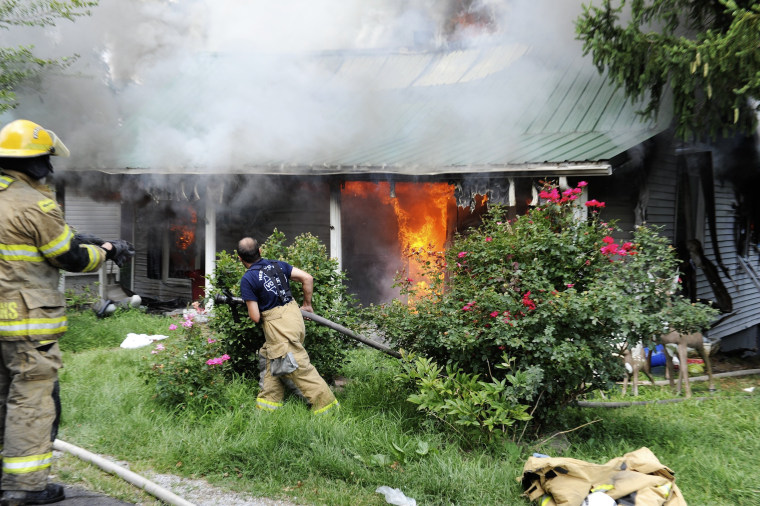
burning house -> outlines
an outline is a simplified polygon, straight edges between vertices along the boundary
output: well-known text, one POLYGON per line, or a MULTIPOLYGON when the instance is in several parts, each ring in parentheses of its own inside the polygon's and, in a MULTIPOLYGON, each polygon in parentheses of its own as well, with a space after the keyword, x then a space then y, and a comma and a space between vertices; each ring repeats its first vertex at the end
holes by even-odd
MULTIPOLYGON (((117 185, 123 200, 132 204, 133 231, 138 251, 134 274, 134 290, 162 298, 188 298, 186 280, 207 271, 206 251, 232 250, 244 232, 266 238, 275 226, 289 237, 307 231, 321 238, 351 276, 357 293, 364 302, 388 300, 394 272, 403 269, 403 251, 430 245, 441 250, 453 234, 474 223, 489 201, 507 205, 522 213, 527 207, 541 178, 608 176, 613 170, 612 158, 626 159, 626 151, 665 129, 661 124, 636 122, 635 110, 592 69, 579 59, 552 77, 555 87, 550 97, 535 97, 516 108, 511 101, 503 106, 490 104, 503 92, 528 97, 534 85, 521 61, 528 53, 526 46, 507 46, 414 53, 366 52, 310 55, 308 65, 320 65, 335 83, 352 83, 362 78, 373 84, 359 96, 342 97, 341 109, 328 109, 321 121, 350 126, 357 107, 370 108, 378 121, 360 131, 329 131, 346 139, 322 138, 304 161, 286 150, 264 157, 255 149, 247 156, 237 154, 227 166, 188 165, 187 155, 161 143, 171 161, 157 166, 150 160, 155 154, 138 149, 125 155, 117 168, 103 167, 98 187, 117 185), (172 151, 180 163, 174 167, 172 151)), ((177 102, 160 99, 142 104, 141 109, 157 117, 178 116, 183 124, 194 120, 183 115, 207 86, 203 81, 228 72, 225 65, 239 65, 239 60, 210 55, 199 67, 182 75, 197 89, 177 110, 177 102)), ((124 135, 136 135, 119 143, 140 148, 141 123, 148 120, 138 112, 122 125, 124 135)), ((242 124, 235 132, 242 151, 255 142, 258 132, 242 124)), ((553 75, 547 71, 540 76, 543 81, 553 75)), ((69 186, 82 187, 87 182, 73 182, 69 186)))
MULTIPOLYGON (((164 11, 160 30, 131 10, 126 14, 154 45, 130 46, 120 39, 109 42, 93 64, 76 76, 55 76, 26 94, 31 97, 11 116, 34 118, 58 132, 74 154, 55 174, 70 223, 109 238, 117 234, 137 245, 133 265, 117 273, 121 284, 144 297, 188 303, 200 296, 218 251, 232 251, 243 234, 265 238, 276 228, 291 238, 306 231, 320 238, 350 277, 351 288, 364 303, 386 301, 397 295, 391 288, 394 273, 409 268, 403 252, 416 247, 442 249, 454 234, 478 223, 479 217, 493 202, 508 206, 514 214, 523 213, 533 201, 540 180, 550 178, 573 185, 581 179, 589 181, 587 197, 607 201, 606 216, 628 232, 639 222, 660 225, 682 252, 687 287, 693 297, 718 302, 726 316, 708 335, 730 347, 757 348, 760 317, 756 214, 743 190, 747 183, 732 176, 739 154, 757 170, 757 159, 733 146, 683 146, 673 138, 667 106, 656 120, 643 120, 621 91, 608 84, 574 43, 572 22, 578 6, 543 10, 539 1, 526 13, 507 1, 388 2, 384 9, 316 2, 324 11, 299 12, 299 38, 283 40, 284 48, 275 50, 261 34, 234 30, 232 17, 215 26, 212 22, 223 8, 196 2, 184 7, 154 0, 164 11), (329 26, 343 48, 319 47, 310 36, 321 24, 309 12, 329 26), (139 56, 130 68, 125 62, 125 48, 139 56), (168 41, 175 36, 185 42, 180 51, 168 41), (84 79, 87 74, 100 77, 104 68, 109 79, 84 79), (176 11, 202 7, 201 14, 176 11), (39 106, 57 102, 55 112, 39 106)), ((236 9, 240 18, 275 21, 276 14, 236 9)))

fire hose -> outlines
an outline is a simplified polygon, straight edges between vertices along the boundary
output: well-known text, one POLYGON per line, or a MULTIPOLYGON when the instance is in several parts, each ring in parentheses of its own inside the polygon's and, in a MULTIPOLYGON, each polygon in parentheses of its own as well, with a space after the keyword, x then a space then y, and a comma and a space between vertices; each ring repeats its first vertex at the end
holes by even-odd
POLYGON ((67 452, 80 459, 95 465, 105 471, 116 475, 129 483, 161 500, 161 501, 173 506, 194 506, 193 503, 189 502, 170 491, 120 465, 88 451, 82 448, 58 439, 54 440, 53 447, 55 450, 67 452))
MULTIPOLYGON (((402 358, 400 353, 382 344, 356 333, 345 327, 328 319, 302 309, 301 313, 304 317, 317 323, 337 331, 353 339, 383 352, 396 358, 402 358)), ((220 304, 224 304, 232 306, 234 311, 234 306, 246 305, 242 298, 228 295, 217 295, 214 299, 215 303, 220 304)))

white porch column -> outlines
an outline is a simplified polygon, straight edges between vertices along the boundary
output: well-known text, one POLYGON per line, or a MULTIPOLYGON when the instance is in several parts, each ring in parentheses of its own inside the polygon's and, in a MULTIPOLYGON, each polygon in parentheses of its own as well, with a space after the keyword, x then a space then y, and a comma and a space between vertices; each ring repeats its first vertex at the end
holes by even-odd
MULTIPOLYGON (((205 275, 208 276, 214 272, 216 263, 216 241, 217 237, 216 228, 216 213, 217 201, 221 199, 223 186, 215 186, 209 185, 207 188, 206 198, 205 221, 205 247, 204 251, 205 265, 205 275)), ((212 287, 210 280, 206 277, 205 282, 205 293, 208 294, 212 287)), ((210 300, 208 305, 214 305, 210 300)))
POLYGON ((330 231, 330 256, 338 260, 338 269, 342 271, 342 238, 341 215, 341 201, 340 197, 341 185, 341 181, 331 183, 330 194, 330 207, 329 211, 330 231))

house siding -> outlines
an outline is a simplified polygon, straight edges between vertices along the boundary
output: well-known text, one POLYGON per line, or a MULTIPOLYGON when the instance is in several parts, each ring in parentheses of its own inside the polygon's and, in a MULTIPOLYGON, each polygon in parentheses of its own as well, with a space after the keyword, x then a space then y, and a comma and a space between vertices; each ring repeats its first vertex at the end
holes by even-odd
MULTIPOLYGON (((113 202, 107 202, 97 201, 75 189, 67 189, 64 198, 64 209, 66 221, 75 232, 90 234, 108 240, 120 237, 121 221, 121 203, 117 201, 113 202)), ((65 272, 64 285, 65 289, 81 290, 85 287, 93 284, 99 280, 98 273, 79 273, 65 272)), ((118 281, 120 272, 118 268, 109 261, 106 265, 109 282, 118 281)))
POLYGON ((77 194, 67 191, 64 204, 66 221, 76 232, 91 234, 108 240, 119 237, 121 224, 121 204, 117 202, 98 202, 85 195, 77 194))
POLYGON ((627 240, 631 238, 636 225, 641 222, 660 229, 660 233, 672 242, 675 238, 677 193, 677 158, 674 153, 671 136, 665 134, 658 136, 646 164, 623 171, 615 170, 611 177, 595 178, 590 186, 590 197, 606 202, 602 216, 609 221, 615 221, 619 230, 612 235, 618 240, 627 240), (637 216, 636 209, 638 202, 646 202, 641 216, 637 216))
MULTIPOLYGON (((721 341, 721 348, 725 350, 736 348, 755 348, 757 341, 757 327, 760 323, 760 280, 754 281, 741 264, 737 254, 734 232, 736 199, 733 185, 729 182, 715 179, 716 234, 722 262, 732 279, 729 279, 718 265, 721 280, 732 298, 734 314, 704 333, 710 341, 721 341)), ((672 143, 660 142, 650 167, 646 183, 649 198, 646 210, 646 220, 648 224, 662 226, 662 233, 671 240, 675 241, 675 230, 679 225, 677 220, 679 204, 678 158, 672 143)), ((694 217, 703 220, 701 225, 703 237, 702 244, 705 255, 717 266, 717 261, 709 228, 709 223, 706 216, 694 217)), ((703 271, 697 270, 697 298, 704 300, 715 300, 715 296, 703 271)), ((755 250, 744 260, 752 265, 760 265, 760 257, 755 250)), ((660 135, 660 141, 664 140, 666 135, 660 135)), ((714 171, 719 172, 719 166, 714 171)))
MULTIPOLYGON (((704 334, 711 342, 720 341, 722 350, 757 348, 760 335, 760 254, 756 248, 750 248, 750 253, 743 260, 739 258, 734 234, 736 198, 735 189, 731 182, 715 179, 716 235, 722 263, 727 269, 730 279, 719 268, 705 212, 691 218, 701 221, 696 235, 702 234, 701 240, 704 253, 718 268, 721 279, 732 299, 734 314, 719 323, 704 334)), ((633 230, 632 221, 635 215, 636 198, 630 199, 631 192, 630 187, 638 187, 637 198, 646 203, 642 219, 647 224, 661 228, 661 233, 675 244, 676 232, 682 224, 678 223, 679 200, 681 191, 679 176, 679 158, 671 134, 665 133, 658 136, 648 155, 646 163, 639 168, 640 172, 627 171, 622 174, 615 173, 609 178, 599 178, 590 185, 591 196, 608 202, 603 216, 611 221, 616 220, 621 231, 615 234, 618 240, 627 238, 633 230), (601 188, 601 193, 594 193, 594 187, 601 188)), ((696 296, 703 300, 715 300, 715 296, 702 269, 697 271, 696 296)), ((720 173, 720 167, 714 167, 715 173, 720 173)))
MULTIPOLYGON (((736 200, 733 185, 716 182, 715 194, 716 208, 716 232, 721 259, 729 274, 730 280, 718 266, 721 279, 732 299, 734 315, 728 318, 705 334, 712 340, 722 339, 722 348, 728 350, 735 348, 755 348, 757 341, 757 331, 753 328, 760 324, 760 290, 757 278, 750 268, 746 270, 738 255, 734 236, 735 212, 736 200)), ((698 297, 710 300, 713 296, 706 278, 700 273, 698 280, 698 297)), ((705 239, 704 249, 706 256, 718 264, 713 246, 709 228, 705 222, 705 239)), ((750 266, 760 266, 760 256, 755 249, 750 249, 750 254, 743 260, 750 266)))
POLYGON ((174 300, 180 300, 189 302, 192 298, 192 281, 189 279, 170 279, 165 282, 161 280, 148 278, 147 255, 138 253, 135 258, 135 271, 134 292, 144 297, 146 296, 157 299, 164 302, 174 300))
POLYGON ((662 227, 660 232, 672 242, 675 238, 677 199, 677 158, 674 152, 672 141, 668 136, 661 136, 653 156, 651 168, 645 183, 648 194, 648 202, 644 218, 647 224, 662 227))

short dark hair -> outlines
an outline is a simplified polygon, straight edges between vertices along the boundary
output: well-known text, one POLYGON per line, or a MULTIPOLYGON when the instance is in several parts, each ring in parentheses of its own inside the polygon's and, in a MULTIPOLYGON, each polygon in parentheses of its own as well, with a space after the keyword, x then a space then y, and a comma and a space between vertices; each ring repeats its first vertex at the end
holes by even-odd
POLYGON ((242 260, 247 263, 254 263, 260 259, 261 255, 259 250, 260 246, 256 239, 249 237, 245 237, 239 241, 237 253, 242 260))

